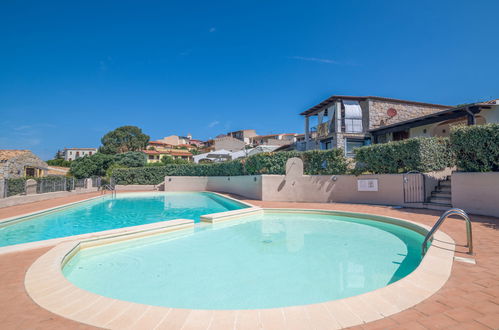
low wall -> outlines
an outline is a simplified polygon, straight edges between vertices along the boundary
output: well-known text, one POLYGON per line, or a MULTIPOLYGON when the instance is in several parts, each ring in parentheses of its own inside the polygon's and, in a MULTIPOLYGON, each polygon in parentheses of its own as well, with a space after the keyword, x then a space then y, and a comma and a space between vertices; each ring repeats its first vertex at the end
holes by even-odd
POLYGON ((26 195, 21 195, 4 198, 0 200, 0 208, 18 205, 57 198, 70 196, 72 195, 91 192, 94 192, 98 190, 98 188, 90 188, 88 189, 79 189, 68 192, 68 191, 53 192, 40 194, 26 195))
POLYGON ((452 206, 462 209, 469 213, 499 217, 499 172, 474 173, 468 172, 456 172, 452 174, 451 186, 452 198, 452 206))
POLYGON ((165 178, 164 191, 210 191, 234 194, 249 198, 261 200, 262 198, 262 176, 232 176, 196 177, 173 176, 165 178))
POLYGON ((118 191, 126 190, 127 191, 153 191, 157 190, 155 185, 116 185, 115 188, 118 191))
POLYGON ((338 175, 334 176, 328 175, 305 175, 301 177, 289 180, 283 175, 265 175, 263 178, 263 200, 268 201, 314 202, 338 202, 357 203, 378 204, 399 205, 403 204, 403 175, 362 175, 358 176, 348 175, 338 175), (378 191, 358 191, 357 186, 357 179, 378 179, 378 191))
POLYGON ((347 175, 339 175, 335 176, 325 175, 309 176, 307 175, 295 178, 290 178, 283 175, 258 175, 254 176, 212 177, 185 177, 179 176, 165 177, 165 191, 211 191, 235 194, 249 198, 267 201, 310 202, 342 202, 397 205, 403 205, 403 175, 363 175, 359 176, 347 175), (378 179, 378 191, 357 191, 357 179, 378 179))

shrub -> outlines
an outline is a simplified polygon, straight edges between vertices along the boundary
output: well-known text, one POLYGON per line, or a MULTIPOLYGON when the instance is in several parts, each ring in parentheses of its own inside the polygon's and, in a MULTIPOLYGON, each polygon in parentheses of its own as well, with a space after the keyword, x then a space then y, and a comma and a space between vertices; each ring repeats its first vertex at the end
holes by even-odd
POLYGON ((343 149, 331 149, 333 150, 321 151, 308 151, 301 154, 304 164, 304 170, 305 174, 312 175, 329 175, 346 174, 348 166, 348 162, 344 155, 343 149))
POLYGON ((142 167, 146 165, 147 161, 146 159, 146 155, 142 152, 132 151, 124 153, 115 155, 114 162, 118 165, 124 167, 142 167))
POLYGON ((285 174, 285 165, 288 159, 292 157, 298 157, 303 159, 304 163, 304 170, 306 174, 344 174, 347 169, 347 161, 343 155, 343 151, 338 149, 326 151, 292 152, 262 153, 250 157, 244 160, 236 160, 228 162, 219 163, 197 164, 169 164, 161 166, 148 166, 141 168, 118 168, 114 169, 112 175, 116 184, 158 184, 163 181, 165 176, 227 176, 267 174, 285 174))
POLYGON ((427 172, 432 171, 441 170, 449 166, 453 166, 455 162, 452 151, 449 145, 449 139, 432 137, 433 138, 413 138, 405 140, 373 145, 369 146, 361 147, 355 150, 355 159, 357 163, 355 173, 369 172, 377 174, 400 173, 411 171, 427 172))
POLYGON ((6 197, 14 196, 17 195, 25 193, 25 188, 26 182, 28 178, 23 177, 21 178, 15 178, 5 179, 6 189, 6 197))
POLYGON ((243 175, 243 165, 239 160, 229 162, 208 164, 171 164, 160 166, 150 166, 138 168, 118 168, 114 170, 112 174, 115 184, 158 184, 162 182, 166 176, 230 176, 243 175))
POLYGON ((466 126, 458 126, 452 128, 450 137, 451 147, 456 156, 458 169, 470 172, 476 172, 499 171, 499 124, 486 124, 488 125, 466 126))
POLYGON ((61 158, 57 158, 57 159, 48 160, 47 163, 48 165, 53 166, 70 167, 71 163, 71 161, 68 161, 61 158))
POLYGON ((111 166, 114 161, 114 155, 108 155, 99 152, 91 156, 85 156, 72 161, 70 169, 70 173, 77 178, 87 178, 93 176, 102 176, 106 175, 107 169, 111 166))
POLYGON ((250 175, 263 174, 285 174, 285 166, 288 159, 294 157, 300 157, 301 153, 299 152, 290 151, 288 152, 266 152, 257 154, 250 157, 246 159, 245 166, 246 173, 250 175))

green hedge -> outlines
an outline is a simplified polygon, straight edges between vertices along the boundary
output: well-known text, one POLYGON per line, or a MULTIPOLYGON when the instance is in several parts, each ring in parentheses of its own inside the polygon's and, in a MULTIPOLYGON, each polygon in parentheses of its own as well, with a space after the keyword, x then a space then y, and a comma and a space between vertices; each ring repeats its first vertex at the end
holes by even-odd
POLYGON ((457 158, 456 162, 459 170, 470 172, 480 172, 499 171, 499 124, 486 124, 488 125, 466 126, 458 126, 452 128, 450 137, 451 147, 457 158))
POLYGON ((362 147, 355 150, 355 159, 357 163, 355 174, 367 172, 378 174, 403 173, 410 171, 414 171, 425 172, 441 170, 450 166, 454 166, 455 160, 447 138, 423 138, 422 137, 362 147))
POLYGON ((267 174, 285 174, 285 166, 288 159, 294 157, 300 157, 301 152, 288 151, 290 152, 267 152, 261 153, 248 157, 245 162, 245 169, 246 173, 250 175, 267 174))
POLYGON ((243 168, 243 164, 239 161, 232 161, 228 162, 211 164, 170 164, 162 166, 156 166, 136 168, 118 168, 113 171, 112 176, 115 184, 158 184, 164 181, 165 176, 231 176, 244 175, 243 168))
POLYGON ((6 189, 6 197, 14 196, 17 195, 25 193, 25 187, 27 179, 28 178, 21 177, 23 178, 15 178, 5 179, 6 189))
POLYGON ((341 150, 335 148, 334 150, 322 151, 262 153, 249 157, 244 160, 236 160, 222 163, 206 164, 170 164, 163 166, 154 166, 139 168, 118 168, 114 170, 112 174, 115 184, 158 184, 163 181, 165 176, 228 176, 247 175, 270 174, 285 174, 285 165, 288 159, 294 157, 302 158, 304 162, 304 170, 305 174, 346 174, 348 163, 341 150))

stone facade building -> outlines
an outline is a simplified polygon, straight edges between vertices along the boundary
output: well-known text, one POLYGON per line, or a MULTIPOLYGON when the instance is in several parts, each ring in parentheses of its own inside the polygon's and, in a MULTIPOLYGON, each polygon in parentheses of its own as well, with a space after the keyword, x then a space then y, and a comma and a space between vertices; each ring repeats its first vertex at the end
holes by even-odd
POLYGON ((230 136, 223 136, 208 141, 204 144, 207 151, 227 150, 232 152, 241 150, 245 149, 246 143, 243 141, 230 136))
MULTIPOLYGON (((427 115, 451 108, 450 106, 372 96, 345 96, 335 95, 301 113, 305 118, 305 140, 297 145, 297 150, 305 150, 343 148, 347 156, 353 156, 353 149, 361 146, 370 144, 372 136, 369 130, 427 115)), ((405 136, 395 136, 396 139, 408 138, 405 136)))
POLYGON ((27 176, 32 177, 41 177, 46 175, 48 170, 48 166, 45 162, 28 150, 0 150, 0 179, 18 178, 27 176))

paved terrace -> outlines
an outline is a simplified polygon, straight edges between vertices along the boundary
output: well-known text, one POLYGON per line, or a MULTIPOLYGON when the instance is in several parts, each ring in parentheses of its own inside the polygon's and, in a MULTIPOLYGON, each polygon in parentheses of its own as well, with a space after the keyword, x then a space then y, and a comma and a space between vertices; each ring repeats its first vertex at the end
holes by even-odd
MULTIPOLYGON (((386 318, 351 329, 499 329, 499 219, 480 216, 472 216, 476 265, 454 261, 451 277, 442 289, 425 301, 404 311, 386 318)), ((49 312, 35 304, 26 293, 24 287, 24 275, 31 264, 50 248, 44 248, 23 252, 0 255, 0 328, 5 329, 87 329, 94 328, 61 317, 49 312)), ((369 213, 411 220, 428 225, 433 225, 441 212, 413 209, 394 209, 389 207, 351 204, 339 204, 266 202, 242 199, 255 205, 269 207, 326 209, 369 213)), ((254 322, 252 329, 327 329, 327 320, 317 320, 304 313, 300 319, 288 320, 284 318, 269 323, 256 312, 243 315, 233 314, 230 319, 226 319, 224 329, 231 328, 238 329, 238 319, 250 317, 254 322)), ((0 219, 40 210, 92 197, 100 193, 90 193, 0 209, 0 219)), ((464 221, 450 218, 442 227, 443 231, 452 236, 458 245, 466 242, 464 221)), ((466 248, 458 246, 456 256, 469 257, 464 252, 466 248)), ((174 320, 180 324, 191 323, 188 314, 181 320, 174 320)), ((168 329, 168 318, 162 323, 168 329)), ((211 321, 212 329, 219 329, 211 321)))

